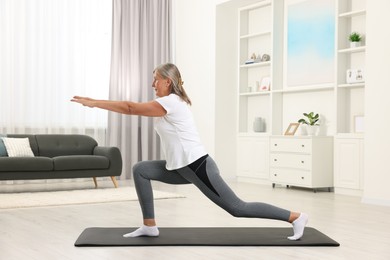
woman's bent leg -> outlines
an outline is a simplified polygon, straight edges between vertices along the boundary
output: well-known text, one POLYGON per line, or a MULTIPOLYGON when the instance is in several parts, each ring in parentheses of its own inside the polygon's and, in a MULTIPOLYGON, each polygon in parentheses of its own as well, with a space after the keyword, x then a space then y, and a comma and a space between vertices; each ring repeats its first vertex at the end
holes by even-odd
POLYGON ((190 182, 185 179, 181 176, 175 171, 170 171, 165 168, 166 161, 160 160, 154 161, 143 161, 136 164, 133 168, 133 173, 135 186, 142 211, 144 219, 154 219, 154 213, 153 192, 151 182, 151 180, 159 181, 170 184, 189 184, 190 182))
POLYGON ((155 180, 171 184, 188 184, 189 182, 181 176, 175 171, 168 171, 165 167, 166 161, 159 160, 161 161, 146 161, 137 163, 133 168, 134 181, 139 201, 141 207, 144 220, 144 225, 139 228, 133 232, 123 235, 125 237, 152 236, 159 236, 159 231, 156 225, 154 214, 154 201, 151 180, 155 180))

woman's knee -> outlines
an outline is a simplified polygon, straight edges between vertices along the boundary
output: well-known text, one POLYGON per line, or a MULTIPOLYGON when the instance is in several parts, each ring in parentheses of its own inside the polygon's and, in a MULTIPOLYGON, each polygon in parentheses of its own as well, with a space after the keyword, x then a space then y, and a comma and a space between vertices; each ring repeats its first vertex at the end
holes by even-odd
POLYGON ((157 179, 160 174, 164 173, 165 169, 165 161, 161 161, 155 160, 157 161, 141 161, 136 163, 133 167, 133 174, 134 178, 141 177, 149 179, 157 179))
POLYGON ((143 170, 145 167, 145 161, 139 161, 141 162, 137 162, 132 168, 133 175, 135 178, 142 174, 143 170))
POLYGON ((234 217, 244 217, 246 216, 245 211, 246 211, 245 206, 246 208, 245 202, 242 201, 234 205, 231 204, 226 207, 225 208, 226 211, 234 217))

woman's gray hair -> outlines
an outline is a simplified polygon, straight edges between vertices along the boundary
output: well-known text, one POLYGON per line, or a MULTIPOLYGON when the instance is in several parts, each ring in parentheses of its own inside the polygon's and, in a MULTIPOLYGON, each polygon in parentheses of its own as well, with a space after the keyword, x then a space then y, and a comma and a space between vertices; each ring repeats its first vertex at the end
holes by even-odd
POLYGON ((184 89, 183 85, 184 83, 181 78, 181 75, 176 65, 175 65, 171 63, 166 63, 157 66, 154 71, 155 72, 161 77, 164 79, 170 79, 171 83, 171 93, 173 93, 177 95, 184 101, 188 104, 191 105, 191 101, 187 95, 184 89))

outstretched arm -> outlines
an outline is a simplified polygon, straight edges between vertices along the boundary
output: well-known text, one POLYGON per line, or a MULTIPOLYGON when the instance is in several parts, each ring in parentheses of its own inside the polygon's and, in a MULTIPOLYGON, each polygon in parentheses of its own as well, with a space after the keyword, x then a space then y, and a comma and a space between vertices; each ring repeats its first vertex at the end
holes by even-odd
POLYGON ((158 102, 154 101, 140 103, 124 101, 97 100, 91 98, 85 97, 75 96, 70 100, 73 102, 79 103, 85 106, 92 108, 96 107, 97 108, 124 114, 133 115, 147 116, 154 117, 160 117, 166 115, 166 111, 158 102))

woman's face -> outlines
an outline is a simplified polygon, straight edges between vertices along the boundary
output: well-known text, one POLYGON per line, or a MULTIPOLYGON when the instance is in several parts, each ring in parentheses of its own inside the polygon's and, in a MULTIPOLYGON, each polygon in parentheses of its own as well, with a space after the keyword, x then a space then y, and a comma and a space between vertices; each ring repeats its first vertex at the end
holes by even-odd
POLYGON ((156 71, 153 73, 154 79, 152 86, 155 90, 156 96, 159 97, 163 97, 168 95, 171 93, 170 84, 171 83, 169 79, 163 79, 156 71))

